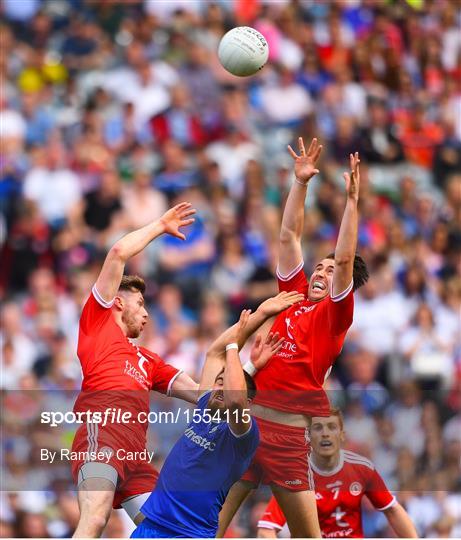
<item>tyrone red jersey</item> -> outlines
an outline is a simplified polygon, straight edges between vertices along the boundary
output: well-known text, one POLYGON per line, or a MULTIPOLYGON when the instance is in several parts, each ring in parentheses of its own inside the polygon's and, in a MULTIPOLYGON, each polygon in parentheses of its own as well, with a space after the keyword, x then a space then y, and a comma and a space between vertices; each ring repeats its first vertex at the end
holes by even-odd
MULTIPOLYGON (((350 285, 343 293, 335 297, 328 296, 319 302, 312 302, 307 299, 292 306, 278 315, 272 325, 271 332, 278 332, 285 340, 281 350, 269 360, 265 367, 256 373, 255 380, 258 391, 254 403, 292 413, 308 414, 314 416, 328 416, 330 407, 327 395, 323 389, 323 385, 335 360, 341 351, 347 331, 352 324, 354 303, 352 281, 350 285)), ((280 291, 297 291, 307 296, 308 282, 301 263, 289 276, 283 277, 277 272, 280 291)))
MULTIPOLYGON (((370 460, 353 452, 341 450, 339 466, 333 471, 322 471, 316 468, 311 458, 310 462, 314 478, 317 508, 322 537, 327 538, 363 538, 363 533, 361 515, 361 505, 364 495, 368 498, 376 510, 381 511, 388 509, 396 503, 395 497, 390 493, 381 477, 370 460)), ((261 519, 258 523, 258 527, 280 530, 285 524, 286 520, 275 498, 272 497, 261 519)))
POLYGON ((112 407, 131 413, 133 421, 126 423, 106 426, 105 430, 110 432, 110 436, 125 446, 144 449, 146 441, 147 422, 137 422, 137 415, 141 412, 148 414, 149 410, 149 390, 155 390, 164 394, 168 394, 175 379, 181 371, 167 364, 156 354, 144 348, 133 345, 116 323, 111 311, 112 302, 108 303, 103 300, 94 286, 81 314, 79 328, 78 352, 83 374, 82 390, 75 404, 74 411, 103 411, 112 407))

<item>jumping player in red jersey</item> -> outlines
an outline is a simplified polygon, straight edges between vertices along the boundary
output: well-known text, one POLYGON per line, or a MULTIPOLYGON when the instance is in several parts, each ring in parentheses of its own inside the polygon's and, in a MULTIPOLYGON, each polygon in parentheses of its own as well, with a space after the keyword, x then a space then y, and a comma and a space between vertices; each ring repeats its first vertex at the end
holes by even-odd
POLYGON ((292 537, 321 537, 315 501, 314 487, 309 479, 307 462, 309 448, 306 430, 310 416, 329 416, 330 406, 322 385, 341 350, 353 317, 353 292, 368 280, 366 265, 356 252, 358 221, 358 205, 360 178, 358 153, 350 156, 351 173, 344 173, 346 189, 346 203, 335 251, 317 263, 309 281, 305 277, 301 243, 304 224, 304 209, 308 183, 318 171, 316 164, 322 149, 314 138, 306 154, 303 139, 299 137, 299 156, 289 146, 289 151, 295 162, 295 181, 290 189, 283 215, 280 237, 279 262, 277 272, 280 290, 295 290, 306 295, 306 300, 278 315, 272 325, 271 332, 278 332, 285 340, 282 350, 272 357, 268 364, 254 375, 258 391, 252 410, 260 428, 260 444, 250 467, 239 482, 231 489, 221 512, 218 536, 223 536, 234 514, 251 490, 260 483, 269 484, 286 517, 292 537))
POLYGON ((195 403, 197 398, 198 384, 184 373, 166 364, 154 353, 133 344, 130 340, 138 337, 147 321, 148 313, 144 306, 144 281, 136 276, 122 276, 127 261, 141 251, 153 240, 163 234, 169 234, 184 240, 185 236, 179 229, 195 221, 191 216, 196 212, 189 203, 181 203, 167 211, 159 220, 128 234, 114 244, 106 257, 101 271, 81 314, 79 330, 78 353, 83 373, 82 390, 73 409, 77 412, 101 412, 114 408, 131 415, 128 422, 114 421, 106 424, 88 421, 79 428, 74 439, 72 452, 79 452, 72 462, 73 477, 78 487, 80 518, 74 537, 100 537, 113 508, 124 507, 135 522, 142 520, 139 508, 147 498, 155 484, 158 474, 142 454, 146 447, 147 417, 137 416, 149 413, 149 391, 153 390, 195 403))
MULTIPOLYGON (((322 537, 327 538, 363 538, 361 511, 362 500, 365 495, 376 509, 383 512, 397 537, 416 538, 417 533, 411 520, 407 513, 390 492, 371 461, 355 453, 340 449, 345 438, 342 413, 337 409, 332 409, 330 417, 313 417, 309 430, 312 449, 310 465, 313 472, 318 513, 322 537)), ((258 524, 258 538, 277 538, 277 532, 285 525, 286 519, 273 496, 258 524)))

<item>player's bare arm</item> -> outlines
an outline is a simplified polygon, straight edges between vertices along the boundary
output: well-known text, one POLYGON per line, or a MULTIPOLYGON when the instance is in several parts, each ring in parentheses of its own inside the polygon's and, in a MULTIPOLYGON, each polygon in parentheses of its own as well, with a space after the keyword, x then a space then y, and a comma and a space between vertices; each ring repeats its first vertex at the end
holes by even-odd
MULTIPOLYGON (((268 319, 294 304, 303 300, 305 295, 292 291, 290 292, 283 292, 261 303, 256 312, 250 314, 247 323, 238 335, 238 345, 240 350, 251 335, 268 319)), ((232 342, 232 338, 236 328, 237 324, 223 332, 213 343, 208 350, 201 378, 199 390, 199 395, 212 387, 217 374, 224 367, 225 359, 226 345, 232 342)))
MULTIPOLYGON (((242 336, 238 338, 239 349, 241 348, 253 331, 257 329, 261 323, 260 321, 264 322, 270 317, 294 303, 303 299, 303 295, 299 295, 294 291, 289 293, 281 293, 274 298, 269 299, 260 306, 255 314, 251 314, 242 336)), ((283 338, 280 338, 279 333, 268 333, 265 339, 258 335, 250 355, 253 364, 256 370, 261 370, 271 357, 279 351, 283 343, 283 338)), ((197 399, 201 392, 198 383, 185 373, 181 373, 175 380, 172 386, 170 396, 178 398, 192 403, 196 403, 197 399)), ((225 345, 229 342, 230 334, 233 330, 233 326, 216 340, 208 354, 218 351, 224 362, 225 345)))
POLYGON ((169 234, 185 241, 185 235, 179 230, 183 227, 193 223, 194 218, 190 217, 197 212, 192 207, 191 203, 183 202, 170 209, 159 219, 145 226, 126 235, 114 244, 107 255, 96 283, 96 289, 103 301, 110 302, 116 296, 123 274, 125 265, 129 259, 143 250, 153 240, 163 234, 169 234))
MULTIPOLYGON (((296 303, 304 300, 304 295, 295 291, 286 292, 284 291, 275 296, 268 299, 261 303, 256 311, 250 315, 248 322, 241 335, 241 340, 239 343, 239 351, 251 335, 263 325, 268 320, 286 309, 296 303)), ((229 334, 235 330, 231 327, 218 337, 209 348, 208 354, 215 356, 221 356, 222 360, 224 359, 225 346, 229 341, 229 334)))
POLYGON ((359 168, 360 160, 358 152, 354 154, 350 154, 350 163, 351 173, 345 172, 343 175, 345 180, 346 190, 346 205, 341 224, 335 251, 335 265, 333 274, 332 295, 336 296, 344 292, 351 283, 353 274, 354 261, 357 243, 358 227, 358 207, 360 180, 360 172, 359 168))
POLYGON ((190 403, 196 404, 197 400, 199 388, 199 384, 195 381, 186 373, 182 372, 174 381, 170 392, 170 396, 181 399, 190 403))
POLYGON ((383 511, 389 523, 398 538, 418 538, 418 534, 412 521, 405 509, 398 503, 396 503, 386 510, 383 511))
POLYGON ((314 137, 306 153, 302 137, 299 137, 298 141, 299 155, 294 151, 291 146, 288 146, 288 150, 294 160, 295 181, 291 187, 286 203, 283 215, 280 236, 280 244, 278 268, 281 275, 286 276, 302 263, 303 258, 302 255, 301 240, 304 226, 304 218, 305 202, 308 184, 312 177, 320 171, 315 167, 322 151, 322 145, 318 145, 318 140, 314 137))
POLYGON ((250 316, 251 310, 243 310, 238 323, 234 325, 232 333, 229 336, 230 342, 226 348, 226 359, 223 377, 223 396, 225 407, 230 411, 229 420, 229 424, 234 434, 241 435, 245 434, 251 425, 251 418, 248 412, 248 397, 246 381, 238 352, 238 347, 237 343, 243 339, 244 332, 250 316), (243 413, 245 408, 247 412, 246 416, 243 413))

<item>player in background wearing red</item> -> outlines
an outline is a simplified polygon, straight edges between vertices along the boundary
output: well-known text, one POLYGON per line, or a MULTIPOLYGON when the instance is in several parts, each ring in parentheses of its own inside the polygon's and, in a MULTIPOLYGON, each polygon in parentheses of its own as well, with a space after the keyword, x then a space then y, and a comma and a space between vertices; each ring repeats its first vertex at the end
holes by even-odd
MULTIPOLYGON (((361 455, 341 449, 345 436, 342 414, 338 409, 332 409, 330 417, 313 417, 309 431, 312 448, 310 463, 314 476, 317 507, 322 537, 327 538, 363 538, 361 507, 364 495, 368 498, 376 510, 383 512, 397 537, 404 538, 417 538, 417 532, 408 514, 388 489, 371 461, 361 455)), ((273 496, 258 524, 258 538, 277 538, 277 532, 285 525, 286 519, 273 496)))
POLYGON ((308 183, 318 171, 316 164, 322 149, 314 138, 306 154, 302 138, 299 138, 299 156, 289 146, 289 151, 295 162, 295 181, 290 189, 283 215, 280 237, 279 262, 277 272, 280 290, 295 290, 306 295, 306 300, 286 310, 276 317, 271 329, 285 339, 282 349, 254 376, 258 391, 252 410, 260 429, 260 444, 250 467, 239 482, 231 489, 221 512, 218 536, 222 537, 236 511, 250 492, 260 483, 269 484, 286 517, 292 537, 321 537, 317 514, 314 489, 308 465, 308 438, 306 430, 311 416, 329 416, 330 404, 322 386, 342 348, 347 331, 353 321, 353 292, 367 281, 368 273, 364 262, 356 253, 358 221, 358 205, 360 178, 358 153, 350 156, 351 173, 344 173, 346 189, 346 202, 335 251, 317 263, 309 281, 305 277, 301 243, 304 224, 304 209, 308 183))
POLYGON ((146 446, 147 422, 137 421, 138 413, 149 413, 149 391, 153 390, 196 403, 198 386, 188 375, 165 363, 154 353, 129 341, 138 337, 147 321, 148 315, 144 305, 144 281, 136 276, 123 276, 124 268, 128 260, 140 252, 153 240, 163 234, 169 234, 184 240, 185 236, 179 229, 194 222, 192 216, 195 212, 190 203, 181 203, 170 209, 158 220, 128 234, 114 244, 107 255, 98 278, 82 311, 79 328, 78 354, 83 372, 82 391, 75 404, 74 411, 104 411, 113 407, 132 414, 132 420, 127 423, 110 422, 105 425, 89 422, 80 427, 74 439, 72 450, 86 456, 72 461, 72 473, 78 488, 80 517, 74 537, 100 537, 113 508, 123 507, 136 523, 144 517, 138 511, 150 493, 159 474, 145 459, 127 457, 129 452, 142 452, 146 446), (90 455, 98 452, 101 457, 95 458, 90 455))

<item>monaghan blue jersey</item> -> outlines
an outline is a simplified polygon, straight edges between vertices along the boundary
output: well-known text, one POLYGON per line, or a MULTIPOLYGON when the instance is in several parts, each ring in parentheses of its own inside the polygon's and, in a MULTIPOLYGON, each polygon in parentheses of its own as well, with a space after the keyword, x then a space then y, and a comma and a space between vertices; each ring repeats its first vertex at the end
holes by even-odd
MULTIPOLYGON (((218 526, 218 516, 229 490, 234 483, 239 480, 249 466, 259 443, 259 430, 253 417, 251 428, 243 436, 237 436, 232 433, 227 422, 192 422, 170 452, 162 468, 155 489, 141 508, 141 512, 155 524, 178 536, 191 537, 215 537, 218 526)), ((211 391, 207 392, 198 401, 197 408, 203 411, 207 406, 211 391)))

